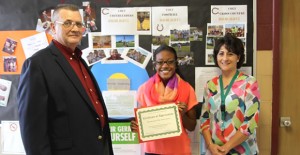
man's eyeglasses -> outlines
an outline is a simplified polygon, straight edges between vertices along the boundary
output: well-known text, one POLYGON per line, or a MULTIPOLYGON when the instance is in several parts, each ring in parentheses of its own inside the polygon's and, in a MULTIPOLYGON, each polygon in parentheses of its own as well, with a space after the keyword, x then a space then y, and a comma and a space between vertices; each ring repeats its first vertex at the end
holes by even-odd
POLYGON ((154 61, 154 65, 155 64, 159 66, 163 66, 163 64, 167 64, 168 66, 171 65, 175 64, 176 60, 169 60, 165 61, 154 61))
POLYGON ((66 28, 69 28, 74 26, 75 25, 79 28, 85 27, 83 26, 85 25, 81 22, 77 22, 69 20, 67 20, 63 22, 61 21, 54 21, 57 23, 62 25, 66 28))

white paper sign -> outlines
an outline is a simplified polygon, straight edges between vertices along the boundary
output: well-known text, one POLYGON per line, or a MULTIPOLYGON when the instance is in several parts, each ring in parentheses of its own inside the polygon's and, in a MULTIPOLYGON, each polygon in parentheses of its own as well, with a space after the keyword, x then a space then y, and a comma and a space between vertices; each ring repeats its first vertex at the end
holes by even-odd
POLYGON ((170 35, 170 27, 171 25, 176 26, 184 25, 188 25, 188 11, 187 6, 178 6, 174 7, 153 7, 152 10, 152 35, 156 36, 163 35, 170 35))
POLYGON ((136 108, 137 102, 136 95, 136 91, 102 91, 103 99, 104 97, 105 104, 107 108, 109 117, 115 118, 128 117, 134 117, 134 110, 132 109, 136 108))
MULTIPOLYGON (((196 82, 195 86, 195 90, 197 98, 198 101, 201 102, 203 101, 204 87, 207 81, 212 79, 212 78, 221 74, 221 70, 217 67, 196 67, 195 70, 195 82, 196 82)), ((252 75, 252 67, 242 67, 238 70, 248 75, 252 75)))
POLYGON ((247 5, 212 5, 211 8, 211 23, 236 23, 247 22, 247 5))
POLYGON ((195 82, 196 82, 195 86, 195 90, 198 102, 202 102, 203 100, 204 87, 207 81, 213 78, 213 77, 221 74, 221 70, 217 67, 196 67, 195 70, 195 82))
POLYGON ((45 32, 42 32, 35 35, 25 38, 21 39, 21 43, 23 48, 24 53, 26 57, 27 58, 31 57, 33 54, 42 49, 48 46, 49 45, 45 32))
POLYGON ((124 8, 101 8, 101 33, 104 34, 116 35, 117 34, 133 34, 137 31, 136 29, 137 25, 136 21, 137 21, 136 9, 134 8, 126 8, 122 7, 124 8))
POLYGON ((19 122, 17 121, 1 121, 2 126, 1 129, 1 139, 2 153, 5 154, 20 154, 25 155, 25 151, 23 145, 21 137, 20 130, 19 122))
POLYGON ((113 147, 114 154, 119 155, 141 155, 141 148, 140 144, 117 144, 119 145, 113 144, 112 148, 113 147))

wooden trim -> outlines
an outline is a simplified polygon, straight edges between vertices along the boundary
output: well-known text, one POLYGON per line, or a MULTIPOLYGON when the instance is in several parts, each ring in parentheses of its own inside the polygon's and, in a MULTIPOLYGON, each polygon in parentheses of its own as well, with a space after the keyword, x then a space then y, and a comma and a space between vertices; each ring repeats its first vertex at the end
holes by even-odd
POLYGON ((281 42, 280 37, 280 31, 281 25, 280 27, 281 13, 280 6, 281 0, 273 0, 273 36, 272 40, 273 54, 273 67, 272 88, 273 93, 272 98, 272 123, 271 144, 271 154, 273 155, 277 155, 279 150, 279 114, 280 94, 280 58, 279 60, 280 54, 280 46, 281 42))

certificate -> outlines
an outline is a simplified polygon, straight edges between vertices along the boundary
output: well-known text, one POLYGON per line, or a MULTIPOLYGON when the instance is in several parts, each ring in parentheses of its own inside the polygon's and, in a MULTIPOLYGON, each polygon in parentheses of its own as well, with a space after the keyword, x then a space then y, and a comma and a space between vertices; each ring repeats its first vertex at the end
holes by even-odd
POLYGON ((137 109, 136 112, 136 118, 139 125, 139 134, 140 140, 145 141, 147 141, 159 139, 172 137, 179 136, 182 132, 181 121, 177 105, 175 103, 171 103, 169 104, 165 104, 157 106, 150 107, 137 109))

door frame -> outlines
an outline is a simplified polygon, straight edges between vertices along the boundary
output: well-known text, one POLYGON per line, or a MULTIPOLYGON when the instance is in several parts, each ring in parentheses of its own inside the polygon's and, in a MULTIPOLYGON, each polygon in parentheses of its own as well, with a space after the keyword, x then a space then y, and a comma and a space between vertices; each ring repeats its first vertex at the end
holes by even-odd
POLYGON ((273 155, 277 155, 279 150, 279 119, 280 93, 280 55, 281 41, 280 34, 281 24, 280 26, 281 18, 281 10, 280 8, 281 0, 273 0, 273 12, 272 16, 273 20, 273 35, 272 39, 273 61, 273 67, 272 88, 272 94, 273 92, 272 99, 272 121, 271 132, 272 130, 271 137, 271 154, 273 155))

